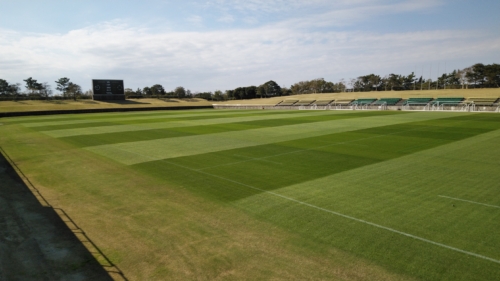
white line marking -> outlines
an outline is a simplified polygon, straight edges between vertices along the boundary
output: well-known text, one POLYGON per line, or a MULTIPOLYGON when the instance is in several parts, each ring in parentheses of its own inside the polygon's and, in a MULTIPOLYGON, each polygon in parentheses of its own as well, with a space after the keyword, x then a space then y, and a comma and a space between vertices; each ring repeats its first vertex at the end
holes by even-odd
POLYGON ((282 163, 269 160, 267 160, 263 158, 255 158, 247 156, 237 154, 233 154, 233 156, 235 156, 249 159, 250 161, 252 160, 268 162, 276 164, 282 165, 282 163))
POLYGON ((468 200, 462 199, 451 197, 446 196, 442 195, 438 195, 438 197, 446 198, 454 200, 466 202, 474 204, 481 205, 489 207, 496 208, 500 209, 500 206, 493 205, 487 204, 482 203, 468 200))
POLYGON ((200 173, 224 180, 230 182, 269 194, 294 202, 298 204, 306 206, 322 211, 342 217, 348 219, 367 224, 374 227, 382 229, 428 243, 451 250, 486 260, 499 264, 500 264, 500 260, 495 259, 485 256, 450 246, 437 242, 407 233, 360 219, 354 217, 330 210, 286 196, 273 192, 262 189, 249 185, 233 180, 220 176, 212 174, 207 172, 194 169, 181 165, 164 160, 160 160, 167 163, 183 168, 200 173))
MULTIPOLYGON (((408 237, 437 246, 461 253, 471 256, 490 261, 495 263, 500 264, 500 260, 495 259, 475 253, 450 246, 424 238, 397 230, 347 215, 327 209, 308 203, 289 197, 273 192, 262 189, 249 185, 233 180, 197 169, 193 169, 189 167, 174 163, 173 163, 164 159, 163 160, 159 160, 179 167, 203 174, 224 180, 230 182, 265 193, 273 195, 298 204, 306 206, 351 220, 367 224, 374 227, 382 229, 408 237)), ((124 151, 135 154, 145 156, 141 154, 124 150, 124 151)), ((298 152, 304 150, 298 150, 290 153, 298 152)), ((387 134, 385 135, 390 135, 395 133, 387 134)), ((369 138, 375 138, 374 136, 369 138)), ((247 162, 246 160, 241 162, 247 162)))

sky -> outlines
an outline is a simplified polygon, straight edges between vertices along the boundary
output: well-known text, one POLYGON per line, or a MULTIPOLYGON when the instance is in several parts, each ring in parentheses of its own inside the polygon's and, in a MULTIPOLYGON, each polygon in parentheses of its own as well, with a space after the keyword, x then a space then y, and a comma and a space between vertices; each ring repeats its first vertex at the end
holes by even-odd
POLYGON ((272 79, 282 86, 289 87, 296 82, 320 78, 335 82, 373 73, 383 76, 393 73, 407 75, 414 71, 419 76, 435 79, 437 75, 470 66, 476 63, 500 63, 500 0, 336 0, 211 0, 207 1, 111 0, 60 1, 50 0, 0 0, 0 78, 12 83, 20 83, 24 91, 24 79, 32 77, 40 82, 47 82, 55 89, 54 81, 66 76, 85 90, 91 89, 91 79, 123 79, 125 87, 135 89, 160 84, 169 92, 179 85, 196 92, 223 90, 262 84, 272 79))

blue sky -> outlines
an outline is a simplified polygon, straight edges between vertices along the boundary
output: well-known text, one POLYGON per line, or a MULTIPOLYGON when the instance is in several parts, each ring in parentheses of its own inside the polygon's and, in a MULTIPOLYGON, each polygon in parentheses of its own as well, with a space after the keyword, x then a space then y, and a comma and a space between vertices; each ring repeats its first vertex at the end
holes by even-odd
POLYGON ((91 78, 125 79, 125 87, 134 88, 161 84, 168 90, 183 86, 194 91, 209 91, 230 89, 240 86, 259 85, 272 79, 284 87, 300 81, 321 78, 335 82, 373 73, 383 76, 391 73, 408 74, 414 71, 420 76, 435 78, 439 73, 469 66, 475 63, 500 63, 500 1, 432 0, 350 0, 329 1, 325 0, 285 0, 141 1, 50 1, 0 0, 2 15, 0 19, 0 77, 11 83, 21 83, 28 77, 52 84, 60 77, 67 77, 81 85, 84 90, 89 89, 91 78))

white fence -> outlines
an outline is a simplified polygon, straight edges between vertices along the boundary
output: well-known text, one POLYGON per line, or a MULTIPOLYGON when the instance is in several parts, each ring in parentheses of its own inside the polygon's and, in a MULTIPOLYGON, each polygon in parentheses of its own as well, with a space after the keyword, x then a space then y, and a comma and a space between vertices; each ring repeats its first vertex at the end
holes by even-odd
POLYGON ((299 110, 299 106, 284 106, 264 105, 255 105, 247 104, 249 105, 241 104, 222 105, 220 104, 213 104, 214 109, 221 109, 242 110, 264 110, 262 109, 271 110, 299 110))
POLYGON ((370 105, 364 104, 360 105, 356 104, 351 105, 341 104, 332 104, 325 106, 312 105, 308 106, 278 106, 272 105, 230 104, 213 104, 214 109, 246 110, 392 110, 415 111, 442 111, 465 112, 495 112, 500 113, 500 104, 496 104, 492 106, 481 106, 473 104, 449 104, 443 103, 429 104, 431 103, 423 104, 414 104, 408 104, 401 106, 387 106, 387 104, 377 105, 370 105))

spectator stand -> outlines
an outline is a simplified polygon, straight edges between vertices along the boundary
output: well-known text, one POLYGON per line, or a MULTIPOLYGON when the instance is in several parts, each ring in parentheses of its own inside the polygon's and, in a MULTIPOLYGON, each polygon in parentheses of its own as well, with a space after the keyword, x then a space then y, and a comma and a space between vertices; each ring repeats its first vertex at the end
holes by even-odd
POLYGON ((334 101, 330 99, 331 100, 318 100, 314 102, 313 106, 317 109, 331 109, 331 103, 334 101))
POLYGON ((316 101, 314 100, 299 100, 298 102, 293 105, 298 106, 299 106, 299 110, 316 109, 316 107, 313 103, 316 101))
POLYGON ((353 99, 337 99, 339 100, 335 100, 330 106, 330 109, 337 110, 348 110, 353 109, 353 106, 351 104, 353 101, 353 99))
POLYGON ((425 98, 419 97, 417 98, 410 98, 403 103, 402 110, 419 110, 426 111, 430 110, 430 105, 433 99, 434 98, 425 98))
POLYGON ((468 111, 495 111, 495 113, 498 109, 498 105, 494 103, 496 103, 498 99, 499 98, 488 98, 472 97, 465 100, 464 103, 468 108, 468 111))
POLYGON ((374 109, 383 110, 387 110, 387 106, 395 106, 400 100, 401 102, 401 98, 382 98, 372 103, 372 107, 373 106, 377 107, 374 109))
POLYGON ((288 99, 283 101, 280 103, 276 105, 279 106, 292 106, 296 104, 296 103, 300 101, 298 100, 294 100, 288 99))
POLYGON ((353 102, 352 102, 353 110, 366 110, 370 108, 368 107, 378 99, 370 98, 361 98, 363 99, 358 99, 353 102))
POLYGON ((430 110, 433 111, 464 111, 468 111, 468 108, 469 109, 467 104, 463 103, 464 98, 462 97, 442 97, 434 100, 430 103, 431 107, 430 110))

